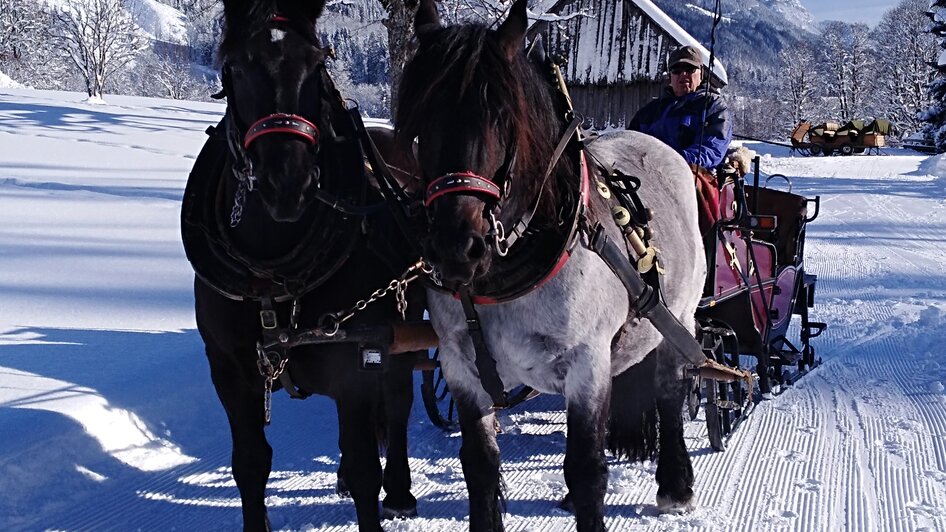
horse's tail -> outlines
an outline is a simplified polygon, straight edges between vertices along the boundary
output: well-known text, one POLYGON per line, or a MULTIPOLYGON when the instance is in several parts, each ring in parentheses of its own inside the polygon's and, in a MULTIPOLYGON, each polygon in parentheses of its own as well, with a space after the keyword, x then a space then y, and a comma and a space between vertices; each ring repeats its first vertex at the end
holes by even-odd
POLYGON ((632 366, 619 375, 612 378, 612 388, 608 429, 607 447, 615 456, 633 461, 655 460, 658 450, 658 415, 656 401, 656 375, 657 349, 648 354, 640 363, 632 366))

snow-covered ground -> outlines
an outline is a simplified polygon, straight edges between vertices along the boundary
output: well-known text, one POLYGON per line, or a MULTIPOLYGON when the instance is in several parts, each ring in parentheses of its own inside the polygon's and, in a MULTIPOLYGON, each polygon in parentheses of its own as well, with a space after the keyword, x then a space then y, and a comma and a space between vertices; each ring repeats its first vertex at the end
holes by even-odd
MULTIPOLYGON (((229 438, 225 417, 213 391, 193 317, 190 270, 179 241, 179 208, 185 179, 204 138, 203 130, 221 117, 222 105, 110 96, 106 105, 85 105, 85 95, 0 88, 0 530, 232 530, 239 527, 239 497, 228 472, 229 438)), ((822 197, 821 215, 808 229, 807 267, 820 278, 813 317, 831 325, 815 344, 825 364, 776 399, 761 403, 722 453, 710 452, 702 422, 687 425, 687 442, 695 463, 699 508, 687 516, 659 516, 655 508, 654 466, 612 463, 606 522, 612 530, 946 530, 946 359, 942 349, 946 329, 946 159, 890 149, 883 156, 792 158, 781 148, 751 144, 763 155, 763 171, 790 175, 796 191, 822 197)), ((276 453, 268 498, 274 525, 281 530, 355 530, 353 505, 334 495, 337 432, 333 405, 322 397, 293 402, 280 392, 274 400, 274 423, 267 431, 276 453)), ((565 427, 560 399, 542 396, 502 416, 504 431, 500 436, 508 494, 507 530, 572 530, 573 519, 554 506, 565 490, 561 469, 565 427)), ((412 467, 421 518, 385 524, 389 531, 465 530, 465 489, 457 456, 460 438, 432 427, 417 400, 410 428, 412 467)))

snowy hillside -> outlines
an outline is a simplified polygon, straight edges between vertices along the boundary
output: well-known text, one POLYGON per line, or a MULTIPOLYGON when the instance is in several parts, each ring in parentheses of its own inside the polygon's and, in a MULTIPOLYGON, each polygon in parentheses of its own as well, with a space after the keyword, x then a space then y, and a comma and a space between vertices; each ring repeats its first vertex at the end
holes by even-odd
MULTIPOLYGON (((765 68, 769 65, 777 64, 777 53, 784 48, 805 39, 811 39, 817 30, 813 16, 796 0, 727 0, 721 3, 724 18, 717 30, 716 41, 717 45, 716 52, 732 75, 738 78, 746 72, 765 68)), ((653 0, 659 7, 704 45, 710 46, 714 0, 692 0, 688 2, 680 2, 676 0, 653 0)))
MULTIPOLYGON (((180 245, 179 214, 185 179, 205 136, 203 130, 222 116, 222 105, 113 96, 107 105, 87 106, 84 94, 4 88, 0 90, 0 488, 0 530, 226 531, 240 528, 239 496, 229 473, 230 438, 224 414, 213 391, 193 315, 192 272, 180 245)), ((610 530, 729 531, 946 530, 946 244, 946 158, 890 149, 884 155, 825 158, 791 157, 784 148, 752 144, 763 156, 763 171, 789 175, 796 192, 822 197, 820 217, 808 227, 807 269, 819 276, 813 317, 831 326, 814 344, 825 363, 784 394, 759 404, 722 454, 710 451, 702 421, 687 423, 686 442, 694 462, 699 508, 684 516, 657 515, 653 466, 611 462, 606 517, 610 530)), ((334 493, 338 435, 333 404, 320 397, 294 402, 281 392, 274 397, 274 422, 266 431, 275 451, 267 501, 276 530, 356 531, 353 504, 334 493)), ((565 488, 562 470, 565 429, 562 400, 543 395, 502 415, 501 449, 509 505, 505 520, 508 531, 574 531, 573 518, 555 507, 565 488)), ((384 524, 387 531, 466 531, 466 492, 457 455, 461 438, 432 427, 417 399, 410 424, 410 456, 420 518, 384 524)))

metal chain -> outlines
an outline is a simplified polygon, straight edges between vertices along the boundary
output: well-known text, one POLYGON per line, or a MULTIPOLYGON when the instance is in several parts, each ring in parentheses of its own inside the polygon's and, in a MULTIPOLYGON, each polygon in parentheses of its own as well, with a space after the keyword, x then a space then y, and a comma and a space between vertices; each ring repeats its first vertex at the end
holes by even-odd
POLYGON ((411 266, 398 278, 392 280, 386 287, 375 290, 368 298, 360 300, 348 310, 324 314, 319 321, 319 328, 335 328, 331 333, 326 333, 327 336, 332 336, 337 332, 341 324, 350 319, 359 312, 364 310, 370 304, 381 299, 391 292, 396 292, 396 307, 403 319, 406 319, 407 304, 406 289, 409 284, 419 278, 421 274, 430 275, 434 271, 421 258, 411 266))
MULTIPOLYGON (((396 307, 402 318, 406 319, 407 304, 406 290, 410 283, 416 280, 422 275, 433 275, 433 269, 421 258, 412 265, 399 277, 389 282, 387 286, 375 290, 368 298, 360 300, 348 310, 325 314, 320 317, 318 327, 322 329, 332 329, 328 332, 322 332, 327 336, 333 336, 340 330, 340 325, 351 318, 372 303, 381 299, 391 292, 395 292, 396 307)), ((264 425, 270 425, 272 406, 272 386, 284 371, 289 359, 275 351, 265 352, 261 342, 257 342, 257 364, 259 372, 265 379, 264 390, 264 425)), ((300 312, 299 300, 294 298, 290 315, 290 330, 298 328, 297 318, 300 312)), ((236 223, 240 223, 238 217, 236 223)))
POLYGON ((230 227, 234 228, 238 226, 241 220, 247 191, 246 181, 241 179, 242 180, 238 180, 238 184, 234 199, 234 203, 230 215, 230 227))
POLYGON ((265 378, 264 391, 264 421, 265 425, 269 425, 271 420, 272 404, 272 390, 274 382, 284 371, 289 359, 288 357, 283 357, 275 352, 265 353, 261 343, 257 342, 257 351, 258 357, 257 364, 260 374, 265 378), (270 354, 273 356, 271 361, 270 354))

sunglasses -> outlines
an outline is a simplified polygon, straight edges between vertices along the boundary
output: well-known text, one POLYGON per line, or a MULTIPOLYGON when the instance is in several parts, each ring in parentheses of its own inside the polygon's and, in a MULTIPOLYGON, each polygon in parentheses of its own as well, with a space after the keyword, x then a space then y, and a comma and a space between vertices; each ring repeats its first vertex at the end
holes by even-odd
POLYGON ((676 67, 671 69, 671 74, 678 75, 684 73, 691 74, 695 72, 698 68, 691 66, 685 67, 676 67))

